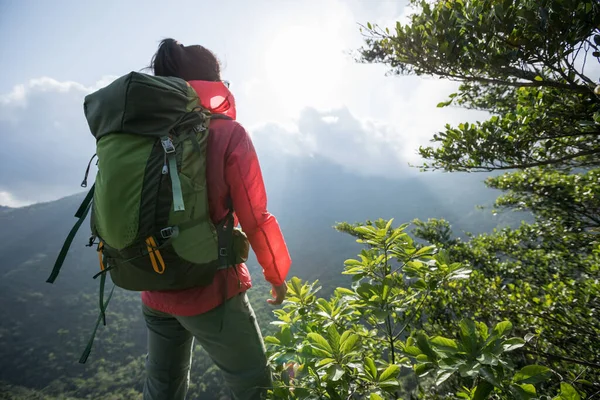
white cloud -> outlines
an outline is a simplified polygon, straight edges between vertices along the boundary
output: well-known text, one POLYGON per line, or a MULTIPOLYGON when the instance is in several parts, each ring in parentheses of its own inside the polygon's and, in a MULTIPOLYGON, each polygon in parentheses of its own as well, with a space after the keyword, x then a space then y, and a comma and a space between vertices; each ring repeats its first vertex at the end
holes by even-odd
MULTIPOLYGON (((438 109, 434 106, 456 88, 454 83, 412 78, 382 78, 375 76, 372 88, 367 84, 357 84, 353 90, 346 91, 349 106, 325 108, 304 107, 297 117, 275 118, 250 128, 261 158, 280 159, 284 157, 320 157, 357 174, 382 176, 394 178, 418 171, 406 167, 409 162, 418 163, 417 148, 428 140, 435 131, 442 129, 445 122, 457 122, 474 115, 451 109, 438 109), (386 79, 387 86, 379 86, 378 79, 386 79)), ((83 190, 79 187, 87 161, 94 151, 94 140, 89 131, 82 109, 83 96, 113 80, 106 79, 90 87, 74 82, 62 82, 49 78, 40 78, 16 87, 0 104, 0 134, 4 143, 0 150, 0 169, 13 172, 0 176, 0 200, 6 204, 23 204, 54 199, 83 190)))
POLYGON ((407 160, 402 157, 402 143, 396 139, 397 133, 389 126, 371 121, 359 121, 346 107, 324 112, 311 108, 304 108, 294 129, 287 129, 280 125, 273 123, 254 129, 253 138, 260 156, 285 158, 290 157, 318 157, 340 166, 356 174, 372 176, 373 175, 395 178, 408 174, 407 160))
POLYGON ((0 191, 0 206, 17 207, 22 207, 31 204, 31 202, 23 201, 15 198, 10 192, 4 191, 0 191))
POLYGON ((11 92, 5 95, 0 96, 0 104, 4 105, 7 104, 12 104, 25 105, 26 91, 25 85, 16 85, 11 92))
POLYGON ((114 78, 107 77, 90 87, 74 82, 61 82, 51 78, 45 77, 31 80, 25 84, 16 85, 10 93, 0 96, 0 138, 2 142, 0 149, 0 170, 4 171, 0 176, 1 201, 7 204, 27 204, 32 202, 47 201, 82 190, 79 186, 89 157, 94 153, 94 138, 90 133, 83 112, 83 100, 85 95, 105 85, 114 78))
POLYGON ((49 77, 44 77, 32 79, 26 84, 19 84, 14 86, 12 91, 8 94, 0 95, 0 105, 4 106, 18 106, 23 107, 27 106, 27 98, 33 94, 46 92, 63 93, 71 92, 80 93, 84 95, 90 93, 107 85, 118 77, 112 76, 104 76, 91 87, 86 87, 80 83, 71 81, 61 82, 49 77))
MULTIPOLYGON (((408 162, 418 163, 417 147, 426 143, 435 132, 442 130, 445 123, 456 123, 483 117, 482 113, 446 108, 437 110, 436 105, 457 89, 457 83, 416 77, 386 77, 387 66, 358 64, 346 53, 363 45, 357 23, 373 22, 392 26, 399 14, 403 19, 410 11, 392 2, 382 2, 368 7, 360 0, 325 0, 317 4, 318 14, 309 10, 294 14, 294 19, 274 18, 264 27, 269 33, 260 47, 252 46, 252 60, 240 67, 240 75, 232 77, 240 122, 248 127, 256 141, 261 158, 282 155, 293 157, 319 156, 359 173, 393 176, 417 170, 405 168, 408 162)), ((78 191, 82 173, 94 149, 94 143, 83 114, 82 103, 85 95, 111 82, 116 77, 106 77, 91 86, 72 81, 59 81, 47 76, 14 86, 9 93, 0 96, 0 136, 4 144, 0 149, 0 168, 15 173, 0 175, 0 191, 8 193, 16 199, 48 200, 78 191)), ((249 47, 256 37, 248 33, 249 47)), ((237 67, 243 59, 234 59, 237 67)))

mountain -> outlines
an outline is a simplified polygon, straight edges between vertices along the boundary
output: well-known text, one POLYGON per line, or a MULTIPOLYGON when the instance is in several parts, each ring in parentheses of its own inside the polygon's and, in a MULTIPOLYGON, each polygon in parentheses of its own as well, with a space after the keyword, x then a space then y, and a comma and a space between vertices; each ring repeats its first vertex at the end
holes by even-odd
MULTIPOLYGON (((145 327, 141 317, 139 294, 117 290, 108 310, 106 327, 100 328, 89 362, 81 366, 77 361, 97 317, 98 283, 91 278, 98 268, 95 251, 84 246, 90 229, 84 224, 73 245, 60 276, 54 285, 45 283, 60 246, 75 220, 73 215, 84 195, 79 194, 56 201, 21 208, 0 210, 0 301, 3 318, 0 327, 0 381, 33 389, 43 389, 48 396, 65 393, 74 398, 89 396, 96 398, 117 393, 119 399, 137 398, 143 375, 143 357, 145 350, 145 327)), ((285 165, 269 162, 262 163, 272 211, 279 220, 294 262, 290 275, 310 280, 320 279, 326 293, 347 282, 341 274, 343 261, 354 256, 359 248, 352 238, 335 231, 332 227, 336 222, 395 217, 398 224, 417 218, 445 217, 458 231, 486 232, 504 221, 488 213, 475 210, 475 205, 491 203, 497 194, 483 185, 481 175, 418 174, 395 180, 357 175, 322 159, 290 159, 285 165)), ((222 385, 218 371, 197 348, 192 374, 191 398, 218 398, 222 385)), ((256 285, 249 293, 263 330, 268 331, 272 308, 264 302, 268 289, 255 260, 248 261, 256 285)))
MULTIPOLYGON (((269 209, 279 220, 294 261, 292 273, 304 279, 320 279, 327 288, 332 282, 340 282, 340 273, 344 260, 355 255, 359 248, 352 239, 332 229, 336 222, 363 222, 368 219, 394 218, 397 225, 418 218, 444 218, 450 221, 458 235, 466 231, 477 233, 491 231, 494 227, 508 223, 505 215, 493 216, 489 210, 477 210, 476 205, 491 205, 500 192, 486 188, 483 182, 485 175, 476 174, 416 173, 409 171, 404 179, 391 179, 369 176, 358 176, 339 166, 318 158, 307 158, 278 163, 270 158, 263 166, 269 198, 269 209)), ((508 216, 508 221, 515 219, 508 216)))

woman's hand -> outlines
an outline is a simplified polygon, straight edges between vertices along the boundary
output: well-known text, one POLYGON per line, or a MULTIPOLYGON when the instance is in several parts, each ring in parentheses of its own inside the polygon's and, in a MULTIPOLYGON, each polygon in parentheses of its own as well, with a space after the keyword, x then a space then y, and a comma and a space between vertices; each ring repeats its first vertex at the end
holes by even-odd
POLYGON ((285 282, 281 285, 275 286, 273 284, 271 293, 274 299, 267 299, 267 302, 272 305, 280 305, 284 300, 286 296, 287 290, 287 285, 285 282))

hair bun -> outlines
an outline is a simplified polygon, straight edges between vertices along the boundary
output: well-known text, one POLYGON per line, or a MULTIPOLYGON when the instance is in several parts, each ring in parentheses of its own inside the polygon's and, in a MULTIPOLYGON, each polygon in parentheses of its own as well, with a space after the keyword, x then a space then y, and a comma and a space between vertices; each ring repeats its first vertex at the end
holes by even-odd
POLYGON ((215 55, 209 50, 199 45, 185 46, 173 38, 162 39, 157 52, 153 57, 151 65, 156 76, 175 76, 187 81, 192 80, 197 80, 216 81, 220 80, 220 65, 215 55))

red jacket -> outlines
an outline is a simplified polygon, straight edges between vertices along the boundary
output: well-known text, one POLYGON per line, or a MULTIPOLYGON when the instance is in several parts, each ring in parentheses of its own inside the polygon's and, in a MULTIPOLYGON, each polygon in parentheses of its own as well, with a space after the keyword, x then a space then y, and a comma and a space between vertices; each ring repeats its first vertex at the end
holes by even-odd
MULTIPOLYGON (((244 128, 233 120, 216 119, 211 122, 208 144, 207 165, 207 180, 210 215, 215 224, 227 215, 226 202, 227 196, 231 197, 236 216, 236 221, 247 235, 251 246, 263 271, 266 280, 273 285, 279 285, 284 282, 291 264, 291 259, 277 220, 267 210, 267 198, 259 162, 250 137, 244 128)), ((192 316, 206 312, 220 305, 225 298, 230 298, 250 288, 252 279, 246 266, 242 264, 237 267, 238 275, 230 268, 218 271, 212 284, 208 286, 176 291, 162 291, 142 292, 142 303, 156 310, 180 316, 192 316)), ((213 112, 223 114, 235 119, 235 99, 222 82, 191 81, 189 83, 197 92, 203 105, 213 112)))

